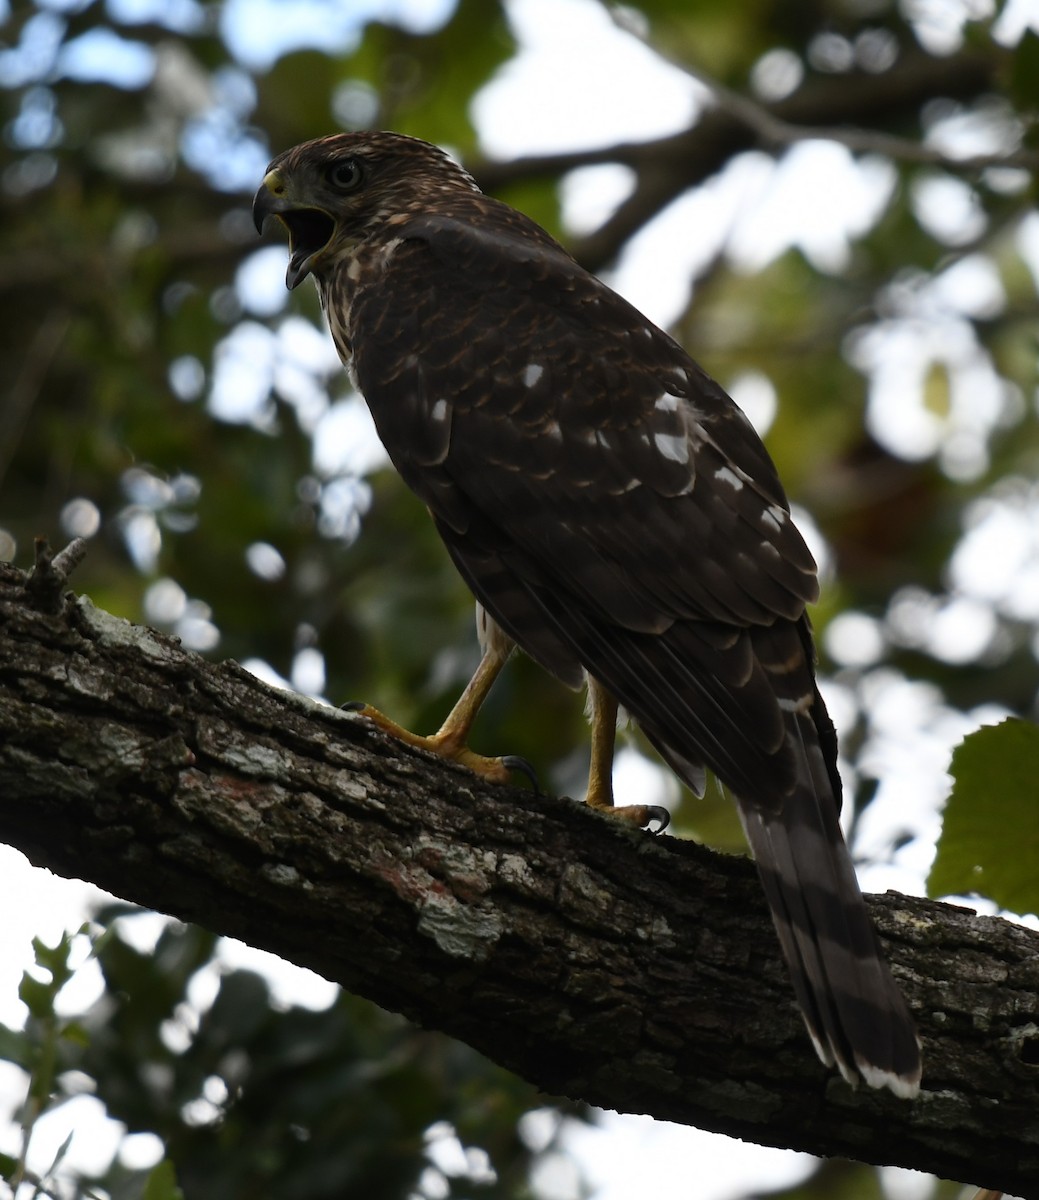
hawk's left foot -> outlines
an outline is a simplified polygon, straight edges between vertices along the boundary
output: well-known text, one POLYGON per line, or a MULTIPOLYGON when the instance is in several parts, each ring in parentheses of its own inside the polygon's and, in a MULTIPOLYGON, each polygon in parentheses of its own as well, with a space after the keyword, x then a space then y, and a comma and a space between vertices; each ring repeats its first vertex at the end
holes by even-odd
POLYGON ((588 682, 592 736, 591 757, 586 804, 597 811, 654 833, 662 833, 670 823, 670 812, 665 808, 654 805, 626 805, 618 807, 614 804, 612 776, 618 707, 616 699, 590 676, 588 682))

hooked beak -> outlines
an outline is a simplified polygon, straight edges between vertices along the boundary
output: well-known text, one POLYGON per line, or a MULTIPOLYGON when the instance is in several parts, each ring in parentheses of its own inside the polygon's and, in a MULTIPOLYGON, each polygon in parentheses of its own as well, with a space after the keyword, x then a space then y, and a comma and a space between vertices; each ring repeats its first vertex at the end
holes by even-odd
POLYGON ((311 272, 315 259, 330 241, 335 230, 335 220, 325 211, 314 207, 300 206, 291 199, 285 180, 277 170, 271 170, 266 175, 255 196, 252 211, 254 223, 258 233, 262 233, 268 218, 276 217, 288 232, 291 257, 286 274, 286 286, 291 290, 298 286, 311 272))

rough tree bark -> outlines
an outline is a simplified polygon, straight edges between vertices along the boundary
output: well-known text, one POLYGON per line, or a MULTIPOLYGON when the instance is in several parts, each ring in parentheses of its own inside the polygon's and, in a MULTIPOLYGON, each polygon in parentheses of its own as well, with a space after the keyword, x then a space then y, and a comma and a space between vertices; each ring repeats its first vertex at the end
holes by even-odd
POLYGON ((646 1113, 767 1144, 910 1167, 1026 1197, 1039 1197, 1039 934, 953 906, 892 894, 870 900, 878 928, 919 1023, 925 1049, 923 1092, 912 1104, 868 1090, 854 1091, 817 1062, 797 1014, 752 865, 682 840, 628 831, 570 801, 486 785, 464 770, 393 743, 356 717, 269 688, 232 662, 214 665, 149 629, 127 624, 62 591, 63 577, 44 558, 33 582, 16 569, 0 566, 0 838, 57 873, 91 880, 116 895, 262 946, 420 1023, 455 1035, 546 1090, 622 1111, 646 1113))

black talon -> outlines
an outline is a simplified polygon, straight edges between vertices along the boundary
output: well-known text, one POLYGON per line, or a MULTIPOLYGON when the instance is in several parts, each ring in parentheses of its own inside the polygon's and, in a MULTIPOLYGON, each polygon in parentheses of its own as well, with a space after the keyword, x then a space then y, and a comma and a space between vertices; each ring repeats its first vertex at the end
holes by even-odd
POLYGON ((670 812, 664 807, 651 805, 646 807, 647 815, 646 830, 656 835, 663 833, 669 826, 671 818, 670 812), (659 823, 658 828, 653 828, 654 821, 659 823))
POLYGON ((366 702, 360 701, 348 701, 338 706, 339 711, 354 712, 358 712, 367 707, 366 702))
POLYGON ((502 764, 510 771, 522 773, 529 781, 535 795, 542 795, 536 771, 530 762, 522 756, 514 755, 505 755, 501 757, 502 764))

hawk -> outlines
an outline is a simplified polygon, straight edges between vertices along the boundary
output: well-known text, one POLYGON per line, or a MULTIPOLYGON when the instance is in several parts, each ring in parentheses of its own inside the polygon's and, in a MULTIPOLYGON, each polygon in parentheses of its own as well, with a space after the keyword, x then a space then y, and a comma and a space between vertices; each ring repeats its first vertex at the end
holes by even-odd
POLYGON ((797 530, 773 463, 745 415, 679 344, 578 263, 532 219, 481 192, 469 174, 438 147, 388 131, 331 135, 290 149, 272 161, 253 203, 258 231, 273 214, 289 233, 288 288, 313 277, 339 354, 370 409, 386 451, 404 480, 426 505, 449 554, 476 598, 483 657, 471 683, 437 735, 420 739, 365 706, 381 727, 503 780, 511 761, 479 757, 465 743, 477 709, 516 644, 565 685, 589 688, 592 752, 587 802, 646 826, 663 812, 640 805, 613 809, 611 771, 618 705, 623 706, 683 782, 702 795, 707 767, 734 793, 810 1037, 821 1059, 848 1079, 911 1098, 920 1088, 920 1047, 906 1003, 882 958, 841 832, 836 736, 816 684, 813 643, 805 606, 817 597, 816 565, 797 530))

